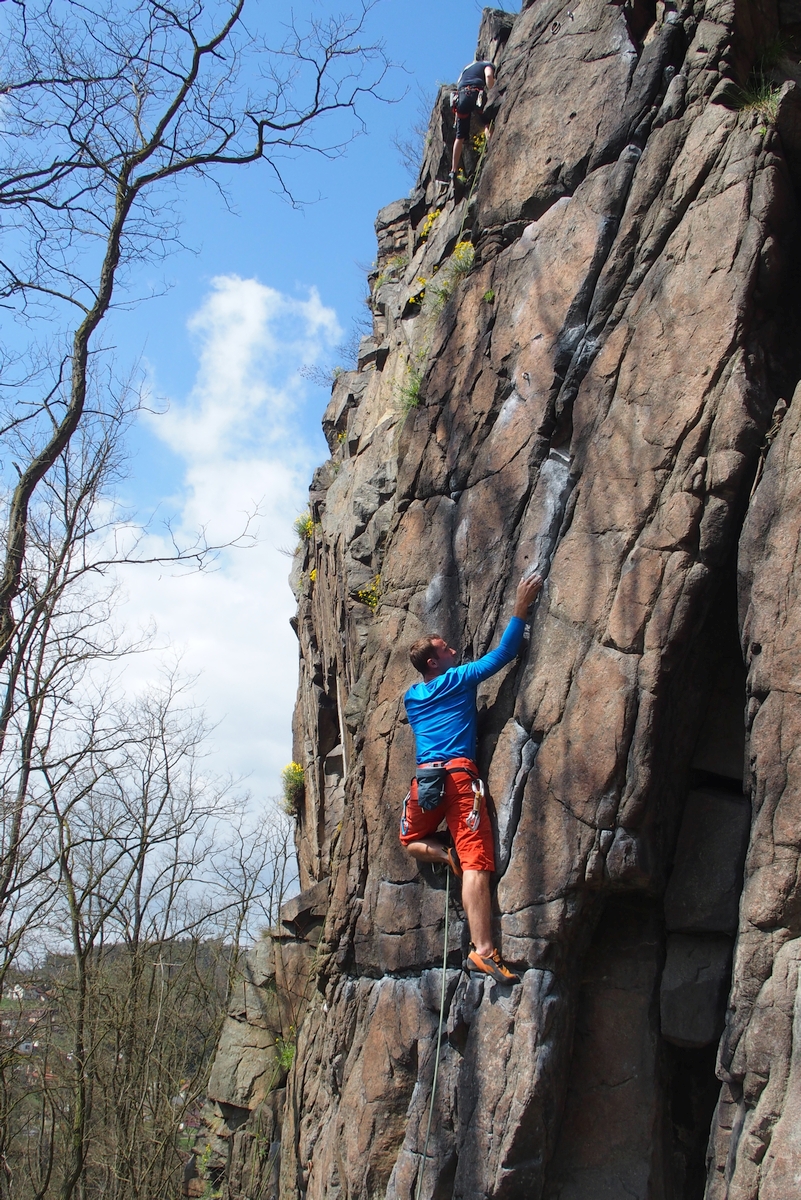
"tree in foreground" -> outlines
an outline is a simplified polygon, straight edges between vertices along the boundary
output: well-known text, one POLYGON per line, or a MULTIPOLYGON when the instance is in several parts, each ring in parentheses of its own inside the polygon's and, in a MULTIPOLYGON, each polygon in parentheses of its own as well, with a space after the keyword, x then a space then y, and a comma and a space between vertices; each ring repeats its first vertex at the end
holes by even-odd
POLYGON ((0 351, 0 451, 8 489, 3 524, 4 553, 0 567, 0 667, 5 663, 18 619, 18 603, 26 587, 25 564, 32 498, 90 410, 106 413, 114 379, 100 376, 100 330, 113 305, 133 301, 126 289, 131 266, 167 255, 178 243, 176 204, 182 177, 207 177, 260 162, 269 170, 274 185, 291 198, 284 165, 297 153, 337 154, 352 135, 364 96, 375 96, 389 66, 380 45, 360 44, 371 4, 363 2, 356 17, 311 18, 305 27, 280 26, 273 10, 271 31, 258 30, 264 6, 239 0, 163 4, 155 0, 13 0, 0 10, 0 91, 4 137, 0 160, 0 212, 4 233, 0 264, 0 302, 16 318, 13 334, 0 351))
MULTIPOLYGON (((261 890, 283 877, 288 853, 287 827, 233 832, 223 846, 218 824, 230 800, 201 770, 202 731, 172 685, 132 705, 115 695, 105 665, 137 647, 113 629, 111 567, 138 558, 142 542, 122 540, 113 498, 124 460, 124 433, 140 402, 135 387, 119 376, 101 334, 111 310, 132 302, 132 273, 178 246, 179 183, 261 162, 279 191, 290 192, 284 168, 294 153, 336 154, 358 126, 360 100, 376 93, 388 67, 381 47, 360 44, 370 5, 341 18, 259 31, 266 7, 242 0, 166 5, 153 0, 9 0, 0 7, 0 222, 0 293, 5 331, 0 353, 0 989, 0 1197, 173 1196, 180 1157, 179 1114, 198 1097, 239 944, 261 890)), ((213 550, 200 535, 195 545, 175 546, 172 559, 202 566, 213 550)))
POLYGON ((37 748, 30 790, 39 807, 39 836, 45 861, 40 883, 48 905, 35 930, 24 931, 19 944, 33 956, 19 999, 3 1005, 5 1044, 0 1064, 1 1195, 17 1198, 86 1196, 171 1198, 177 1195, 190 1144, 184 1127, 198 1108, 243 947, 255 925, 275 921, 290 853, 290 822, 275 811, 255 829, 244 824, 240 805, 202 771, 203 723, 186 704, 174 678, 132 703, 83 703, 69 722, 56 725, 37 748))
POLYGON ((116 515, 107 501, 123 462, 122 444, 127 416, 123 409, 111 415, 89 414, 47 475, 30 509, 25 591, 17 602, 17 617, 3 675, 0 784, 0 1197, 23 1200, 78 1196, 173 1198, 189 1147, 182 1126, 198 1106, 242 944, 257 925, 274 923, 291 857, 290 824, 274 807, 259 827, 246 826, 240 802, 203 769, 205 727, 174 676, 132 701, 115 688, 113 665, 138 646, 113 629, 113 586, 99 584, 116 515))

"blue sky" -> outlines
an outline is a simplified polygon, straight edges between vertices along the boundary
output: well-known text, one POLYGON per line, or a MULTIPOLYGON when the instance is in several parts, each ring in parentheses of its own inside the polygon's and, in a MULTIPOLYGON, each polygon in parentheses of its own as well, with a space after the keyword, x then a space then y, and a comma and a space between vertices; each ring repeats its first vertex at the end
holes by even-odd
MULTIPOLYGON (((179 658, 215 726, 210 767, 247 779, 255 799, 278 794, 280 769, 290 758, 290 725, 297 675, 297 642, 287 623, 295 605, 286 581, 291 562, 281 551, 293 546, 292 520, 304 507, 312 470, 328 454, 318 425, 329 394, 297 374, 303 364, 331 365, 337 358, 336 347, 351 334, 353 319, 364 313, 365 271, 375 256, 374 218, 379 208, 407 193, 413 183, 392 140, 420 121, 420 93, 432 97, 439 82, 450 82, 473 55, 482 10, 476 0, 381 0, 371 15, 371 37, 383 39, 390 59, 399 64, 384 88, 401 99, 393 105, 367 101, 362 111, 369 130, 333 162, 311 154, 297 159, 286 175, 296 196, 321 198, 297 211, 272 192, 268 171, 258 166, 234 171, 224 180, 234 212, 229 212, 214 188, 193 182, 181 194, 182 239, 195 252, 181 251, 134 281, 135 288, 165 293, 113 318, 111 337, 121 361, 140 360, 155 407, 168 409, 164 416, 143 416, 131 436, 132 470, 124 499, 143 517, 155 511, 152 539, 160 542, 159 519, 167 516, 184 532, 203 524, 214 539, 235 537, 248 510, 260 505, 257 546, 223 554, 212 574, 179 578, 156 570, 129 571, 123 578, 123 617, 128 623, 158 624, 157 650, 132 664, 128 674, 139 685, 159 670, 159 657, 179 658)), ((264 27, 285 6, 256 0, 264 27)), ((317 12, 340 11, 327 0, 316 0, 317 12)))
MULTIPOLYGON (((351 144, 343 156, 330 162, 316 155, 299 156, 286 173, 297 197, 320 197, 296 210, 272 191, 269 171, 262 166, 233 170, 221 177, 234 212, 230 213, 214 188, 196 181, 185 188, 181 204, 182 239, 192 250, 177 253, 138 282, 140 287, 168 292, 124 314, 115 327, 115 342, 132 354, 143 354, 166 394, 185 393, 191 387, 197 359, 187 322, 209 290, 214 277, 230 274, 256 279, 290 296, 302 296, 315 286, 323 303, 336 311, 345 336, 350 332, 353 318, 364 314, 365 269, 375 257, 374 220, 378 209, 408 192, 413 183, 392 141, 395 135, 405 136, 420 119, 421 97, 433 97, 438 83, 450 81, 473 55, 482 10, 477 0, 380 0, 372 15, 370 35, 385 42, 387 54, 398 66, 381 90, 401 99, 388 105, 366 99, 362 110, 369 131, 351 144)), ((313 6, 324 11, 339 11, 339 6, 324 0, 313 6)), ((269 0, 264 8, 282 10, 284 6, 269 0)), ((314 397, 322 412, 324 401, 318 389, 314 397)))

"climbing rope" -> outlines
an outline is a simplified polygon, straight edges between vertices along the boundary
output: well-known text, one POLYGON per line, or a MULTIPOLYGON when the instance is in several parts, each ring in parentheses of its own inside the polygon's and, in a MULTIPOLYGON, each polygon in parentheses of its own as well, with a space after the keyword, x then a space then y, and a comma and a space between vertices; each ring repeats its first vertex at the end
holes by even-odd
POLYGON ((448 866, 446 877, 444 935, 444 945, 439 1020, 432 1086, 427 1128, 419 1173, 415 1200, 420 1200, 425 1165, 433 1116, 441 1048, 442 1030, 444 1018, 446 994, 446 977, 448 950, 449 898, 451 870, 448 866))

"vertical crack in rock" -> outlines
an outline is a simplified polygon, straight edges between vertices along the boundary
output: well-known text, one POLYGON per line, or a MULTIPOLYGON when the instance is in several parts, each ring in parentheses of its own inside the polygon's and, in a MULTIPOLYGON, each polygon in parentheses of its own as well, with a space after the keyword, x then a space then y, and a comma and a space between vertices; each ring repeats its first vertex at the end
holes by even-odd
POLYGON ((796 441, 801 413, 801 388, 797 390, 769 452, 742 532, 739 582, 743 648, 748 669, 748 726, 747 769, 754 810, 726 1031, 720 1049, 720 1074, 724 1081, 710 1145, 709 1195, 716 1200, 737 1189, 774 1200, 794 1192, 799 1160, 798 1125, 800 1111, 801 998, 801 915, 797 886, 798 820, 792 732, 797 716, 797 688, 792 681, 797 671, 798 608, 791 600, 798 588, 797 525, 800 516, 796 441))
POLYGON ((569 454, 551 447, 548 457, 539 470, 538 487, 543 493, 542 507, 543 511, 542 526, 533 539, 532 552, 532 572, 546 579, 556 549, 558 536, 561 530, 570 493, 575 481, 571 476, 569 454))
POLYGON ((497 827, 496 865, 499 876, 503 876, 509 863, 512 846, 519 822, 526 783, 539 747, 539 743, 527 735, 525 731, 515 722, 518 735, 522 742, 520 754, 520 765, 515 775, 512 788, 509 794, 496 799, 495 808, 497 827))

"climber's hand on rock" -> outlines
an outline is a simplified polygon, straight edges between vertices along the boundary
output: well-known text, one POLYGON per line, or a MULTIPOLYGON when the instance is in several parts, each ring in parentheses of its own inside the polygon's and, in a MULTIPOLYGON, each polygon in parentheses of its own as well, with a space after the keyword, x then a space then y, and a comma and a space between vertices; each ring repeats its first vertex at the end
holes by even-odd
POLYGON ((535 574, 521 579, 517 587, 514 615, 522 619, 526 618, 529 606, 533 603, 543 586, 543 580, 541 576, 535 574))

